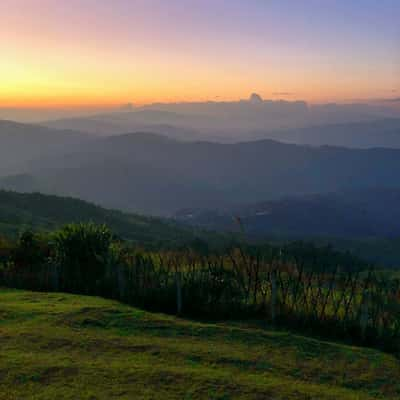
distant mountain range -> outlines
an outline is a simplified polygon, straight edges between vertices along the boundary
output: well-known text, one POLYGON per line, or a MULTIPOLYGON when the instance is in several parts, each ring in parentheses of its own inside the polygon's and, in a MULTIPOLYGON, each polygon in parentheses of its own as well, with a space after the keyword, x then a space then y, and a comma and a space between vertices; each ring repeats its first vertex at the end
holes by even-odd
POLYGON ((316 146, 322 146, 326 145, 353 148, 400 148, 400 119, 382 119, 366 122, 354 122, 316 126, 271 132, 253 132, 251 135, 253 139, 267 137, 271 139, 289 143, 300 144, 306 144, 316 146))
POLYGON ((72 132, 59 132, 33 126, 12 126, 17 135, 4 134, 4 129, 0 131, 0 148, 6 159, 0 159, 0 187, 21 191, 41 191, 46 193, 72 196, 95 202, 104 206, 142 213, 169 216, 184 208, 219 208, 282 198, 284 196, 294 196, 375 187, 397 187, 400 170, 400 150, 379 148, 367 149, 350 149, 330 146, 314 147, 302 145, 286 144, 271 140, 264 140, 226 144, 207 142, 182 142, 153 133, 136 133, 94 139, 88 135, 72 132), (11 162, 15 172, 9 173, 11 162))
POLYGON ((56 130, 37 125, 29 124, 22 124, 11 121, 0 120, 0 176, 7 173, 26 172, 28 162, 50 154, 56 154, 71 151, 80 147, 81 144, 87 143, 91 140, 91 136, 85 133, 77 132, 69 130, 56 130))
POLYGON ((68 129, 76 131, 87 132, 96 136, 106 136, 124 134, 128 132, 156 132, 178 140, 187 140, 191 141, 204 139, 204 135, 190 126, 197 126, 202 122, 203 118, 195 115, 187 115, 170 112, 153 110, 141 110, 143 111, 123 112, 117 112, 95 115, 88 117, 84 117, 64 119, 44 122, 41 124, 51 129, 63 130, 68 129))
POLYGON ((388 107, 364 104, 336 104, 310 105, 303 101, 264 100, 254 92, 248 100, 226 102, 158 103, 136 108, 129 107, 123 111, 105 113, 77 118, 67 118, 43 122, 42 124, 53 129, 67 129, 87 132, 100 136, 105 136, 130 132, 143 131, 159 133, 178 140, 195 141, 203 140, 227 143, 269 138, 302 144, 335 145, 355 147, 386 147, 399 146, 399 140, 390 136, 394 133, 399 134, 400 116, 399 112, 388 107), (367 123, 376 121, 371 126, 367 123), (396 118, 398 121, 389 121, 396 118))

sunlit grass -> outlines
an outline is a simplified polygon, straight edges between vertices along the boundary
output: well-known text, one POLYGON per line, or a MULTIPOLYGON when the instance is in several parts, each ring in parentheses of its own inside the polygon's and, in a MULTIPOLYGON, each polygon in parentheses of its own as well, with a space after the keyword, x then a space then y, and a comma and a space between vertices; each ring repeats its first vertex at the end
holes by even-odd
POLYGON ((113 399, 231 399, 345 399, 400 398, 400 363, 394 357, 377 351, 324 342, 282 332, 275 332, 238 324, 221 324, 199 323, 158 314, 152 314, 114 302, 94 297, 77 296, 58 293, 53 294, 8 290, 0 290, 0 399, 113 399))

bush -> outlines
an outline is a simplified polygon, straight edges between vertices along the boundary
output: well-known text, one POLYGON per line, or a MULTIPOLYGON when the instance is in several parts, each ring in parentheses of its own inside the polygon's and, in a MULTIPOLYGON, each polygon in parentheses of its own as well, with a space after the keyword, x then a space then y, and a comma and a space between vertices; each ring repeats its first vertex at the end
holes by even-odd
POLYGON ((46 245, 42 239, 37 235, 30 231, 26 231, 22 233, 12 253, 11 259, 16 268, 20 270, 24 270, 31 273, 37 272, 41 268, 47 257, 48 250, 46 245))
POLYGON ((96 225, 92 223, 82 224, 68 224, 54 235, 54 261, 60 271, 61 287, 65 290, 76 292, 91 293, 98 293, 100 289, 101 283, 104 280, 110 254, 112 241, 112 235, 109 229, 103 225, 96 225))

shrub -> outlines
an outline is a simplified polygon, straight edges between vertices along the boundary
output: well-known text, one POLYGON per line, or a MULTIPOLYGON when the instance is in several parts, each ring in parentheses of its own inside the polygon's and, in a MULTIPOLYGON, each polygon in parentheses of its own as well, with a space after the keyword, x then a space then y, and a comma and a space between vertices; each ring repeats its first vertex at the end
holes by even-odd
POLYGON ((61 287, 65 290, 87 293, 98 293, 100 289, 101 283, 104 279, 112 242, 112 235, 109 229, 103 225, 96 225, 92 223, 67 225, 54 235, 54 260, 60 271, 61 287))
POLYGON ((11 259, 17 269, 21 270, 25 270, 27 272, 37 272, 41 267, 45 261, 47 256, 47 246, 39 236, 30 231, 25 231, 20 237, 12 253, 11 259))

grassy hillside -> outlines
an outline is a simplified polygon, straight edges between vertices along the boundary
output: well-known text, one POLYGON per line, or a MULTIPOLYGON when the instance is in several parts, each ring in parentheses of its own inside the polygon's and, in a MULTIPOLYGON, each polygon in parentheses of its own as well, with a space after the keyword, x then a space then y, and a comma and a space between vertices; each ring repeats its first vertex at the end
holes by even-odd
POLYGON ((44 195, 38 193, 24 194, 0 190, 0 234, 15 237, 22 231, 28 229, 47 231, 55 229, 67 223, 91 221, 100 224, 107 224, 115 233, 123 238, 144 244, 152 243, 156 246, 158 242, 169 243, 177 243, 194 237, 193 230, 183 228, 172 222, 156 218, 146 217, 105 209, 78 199, 44 195))
POLYGON ((310 339, 283 332, 277 332, 239 325, 200 323, 149 313, 114 302, 97 298, 62 294, 36 293, 1 289, 0 294, 0 357, 2 361, 0 371, 0 399, 114 399, 152 399, 156 398, 171 399, 367 399, 381 398, 396 399, 400 397, 399 362, 393 357, 373 350, 357 348, 310 339))

